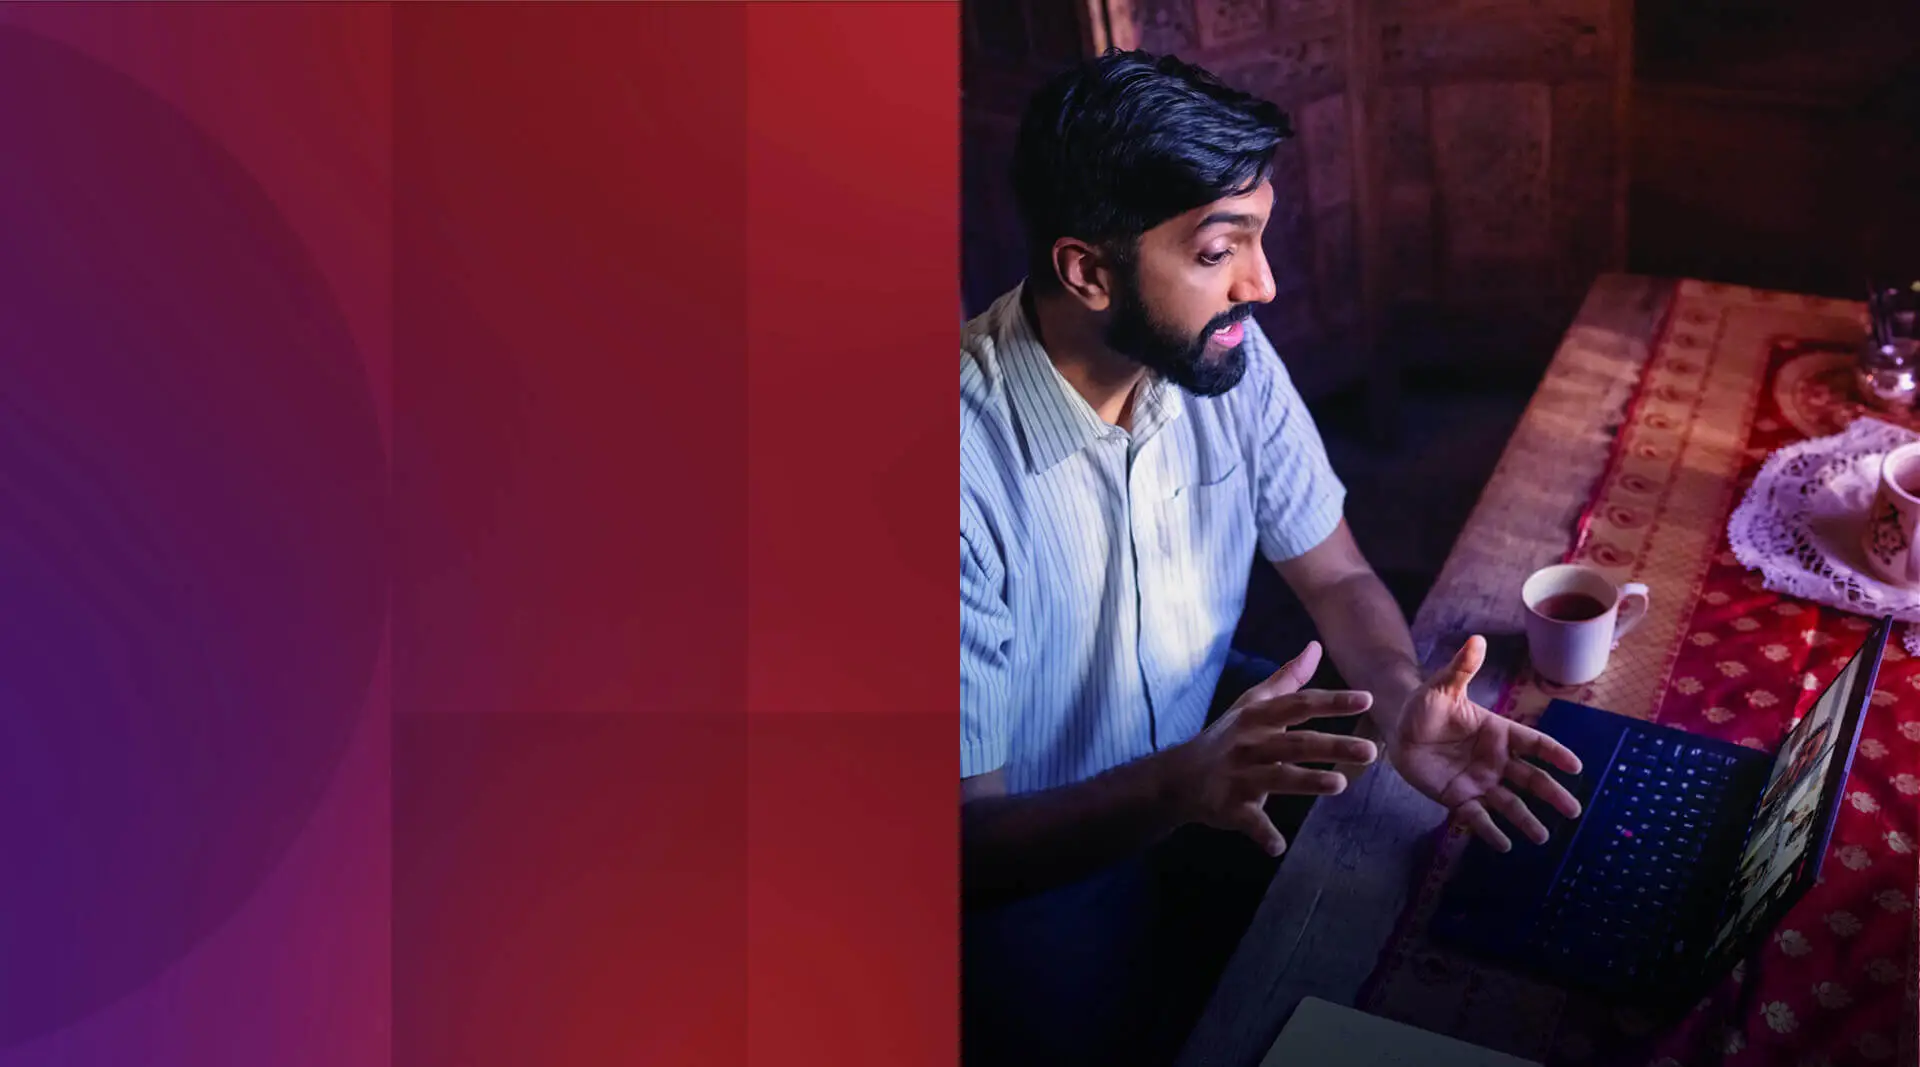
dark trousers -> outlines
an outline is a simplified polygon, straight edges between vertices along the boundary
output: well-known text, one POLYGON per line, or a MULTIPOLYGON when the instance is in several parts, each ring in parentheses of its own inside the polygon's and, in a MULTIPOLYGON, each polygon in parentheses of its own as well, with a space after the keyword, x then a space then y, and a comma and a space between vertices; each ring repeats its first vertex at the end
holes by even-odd
MULTIPOLYGON (((1005 907, 964 915, 962 957, 962 1051, 968 1067, 1090 1064, 1153 1067, 1171 1062, 1210 996, 1281 862, 1268 857, 1242 835, 1189 825, 1153 848, 1082 881, 1005 907)), ((1279 665, 1236 654, 1223 677, 1213 706, 1215 717, 1251 685, 1265 679, 1279 665)), ((1291 842, 1313 802, 1309 797, 1275 797, 1267 813, 1291 842)), ((1346 732, 1353 719, 1311 723, 1308 728, 1346 732)), ((1316 687, 1342 687, 1325 667, 1316 687)))

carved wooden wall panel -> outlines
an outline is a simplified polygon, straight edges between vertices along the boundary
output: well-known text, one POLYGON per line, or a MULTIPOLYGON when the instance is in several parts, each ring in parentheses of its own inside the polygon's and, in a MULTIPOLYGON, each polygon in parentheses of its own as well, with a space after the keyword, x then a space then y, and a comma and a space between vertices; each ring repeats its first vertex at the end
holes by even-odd
POLYGON ((1380 4, 1378 43, 1381 78, 1385 83, 1483 78, 1549 80, 1579 77, 1604 78, 1610 75, 1615 43, 1607 4, 1598 0, 1557 0, 1538 4, 1380 4))
POLYGON ((1295 115, 1300 141, 1307 158, 1306 192, 1315 211, 1350 204, 1354 199, 1348 107, 1344 96, 1328 96, 1313 101, 1298 109, 1295 115))
POLYGON ((1268 13, 1266 0, 1192 0, 1195 5, 1201 46, 1208 49, 1218 49, 1263 38, 1268 31, 1268 13))
POLYGON ((1229 84, 1276 102, 1311 98, 1341 92, 1344 86, 1343 41, 1337 25, 1306 29, 1297 37, 1260 50, 1251 58, 1231 60, 1212 70, 1229 84))
POLYGON ((1375 97, 1382 135, 1382 174, 1390 187, 1410 184, 1429 185, 1432 180, 1432 152, 1425 93, 1419 88, 1398 87, 1381 90, 1375 97))
POLYGON ((1372 0, 1367 14, 1376 73, 1375 114, 1369 142, 1379 145, 1380 302, 1480 308, 1497 315, 1501 307, 1567 312, 1599 271, 1621 264, 1625 181, 1622 125, 1630 43, 1630 0, 1372 0))
POLYGON ((1425 92, 1416 86, 1383 89, 1373 96, 1380 131, 1381 211, 1381 283, 1385 292, 1416 298, 1433 298, 1436 260, 1433 178, 1433 153, 1425 92))
POLYGON ((1615 179, 1624 168, 1617 146, 1621 136, 1611 86, 1601 81, 1563 83, 1553 88, 1553 175, 1554 241, 1563 275, 1558 281, 1568 291, 1588 285, 1588 280, 1612 264, 1616 199, 1615 179))
POLYGON ((1548 141, 1551 131, 1551 92, 1539 83, 1466 83, 1436 87, 1430 94, 1436 178, 1444 193, 1442 223, 1448 235, 1449 257, 1454 266, 1477 260, 1530 260, 1543 267, 1550 252, 1549 218, 1548 141))
POLYGON ((1190 0, 1132 0, 1138 47, 1151 52, 1185 56, 1201 45, 1194 8, 1190 0))
POLYGON ((1313 19, 1338 19, 1342 11, 1342 0, 1276 0, 1276 19, 1282 23, 1303 21, 1313 19))
POLYGON ((1314 277, 1318 305, 1327 326, 1337 331, 1349 330, 1359 322, 1360 252, 1357 243, 1354 182, 1348 102, 1344 94, 1316 99, 1297 109, 1298 143, 1306 161, 1305 197, 1310 210, 1314 247, 1314 277))

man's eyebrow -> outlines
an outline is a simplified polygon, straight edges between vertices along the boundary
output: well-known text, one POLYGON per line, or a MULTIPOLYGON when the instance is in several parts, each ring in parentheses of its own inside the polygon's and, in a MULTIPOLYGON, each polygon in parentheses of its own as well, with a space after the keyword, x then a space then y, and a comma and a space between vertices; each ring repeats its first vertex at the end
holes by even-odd
POLYGON ((1250 214, 1221 211, 1212 213, 1203 218, 1195 229, 1195 233, 1210 226, 1224 224, 1250 229, 1257 229, 1260 223, 1259 217, 1250 214))

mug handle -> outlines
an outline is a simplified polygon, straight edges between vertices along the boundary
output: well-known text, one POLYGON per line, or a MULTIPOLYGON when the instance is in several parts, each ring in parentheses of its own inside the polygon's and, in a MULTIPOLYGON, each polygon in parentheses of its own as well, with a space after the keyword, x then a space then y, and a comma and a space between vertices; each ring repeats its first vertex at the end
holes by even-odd
POLYGON ((1896 520, 1908 543, 1905 553, 1890 565, 1890 569, 1897 568, 1903 571, 1901 576, 1902 580, 1894 584, 1911 586, 1920 581, 1920 530, 1908 533, 1909 516, 1901 513, 1896 520))
POLYGON ((1646 617, 1649 606, 1649 589, 1644 583, 1624 583, 1620 588, 1618 614, 1616 618, 1612 647, 1617 649, 1620 641, 1646 617))

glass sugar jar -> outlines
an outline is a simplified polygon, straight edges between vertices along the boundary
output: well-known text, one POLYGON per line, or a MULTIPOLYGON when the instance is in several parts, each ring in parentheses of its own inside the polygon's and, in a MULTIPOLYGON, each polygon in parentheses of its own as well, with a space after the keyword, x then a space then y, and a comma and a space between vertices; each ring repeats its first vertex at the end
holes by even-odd
POLYGON ((1916 335, 1916 311, 1920 311, 1920 282, 1899 286, 1876 286, 1870 294, 1868 303, 1869 327, 1858 358, 1857 381, 1862 397, 1870 406, 1889 411, 1911 407, 1920 391, 1920 341, 1916 335))

